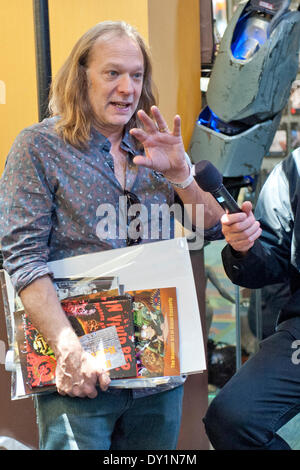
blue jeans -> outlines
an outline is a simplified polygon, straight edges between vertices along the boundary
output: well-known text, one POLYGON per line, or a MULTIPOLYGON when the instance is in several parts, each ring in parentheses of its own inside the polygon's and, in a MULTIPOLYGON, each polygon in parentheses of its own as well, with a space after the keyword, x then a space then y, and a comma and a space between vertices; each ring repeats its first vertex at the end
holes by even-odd
POLYGON ((293 341, 300 339, 300 318, 293 318, 280 324, 275 333, 261 342, 260 350, 242 366, 240 370, 225 384, 211 404, 204 419, 207 434, 214 448, 218 450, 291 450, 289 443, 283 438, 292 420, 299 423, 300 415, 300 365, 291 359, 296 350, 292 348, 293 341))
POLYGON ((36 407, 39 430, 41 450, 172 450, 176 449, 181 419, 183 391, 183 385, 171 390, 138 398, 133 398, 131 390, 115 390, 111 392, 99 392, 97 397, 93 399, 85 398, 73 398, 60 395, 56 393, 41 395, 36 398, 36 407))

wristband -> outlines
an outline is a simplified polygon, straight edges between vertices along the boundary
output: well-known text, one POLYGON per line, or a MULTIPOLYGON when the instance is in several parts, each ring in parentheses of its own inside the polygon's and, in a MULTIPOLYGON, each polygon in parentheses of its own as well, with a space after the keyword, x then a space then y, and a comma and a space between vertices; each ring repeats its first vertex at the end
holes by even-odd
POLYGON ((189 175, 184 181, 180 183, 174 182, 166 178, 171 184, 177 188, 181 189, 185 189, 186 188, 193 182, 195 173, 195 167, 191 163, 189 156, 185 153, 185 157, 188 164, 190 170, 190 174, 189 175))

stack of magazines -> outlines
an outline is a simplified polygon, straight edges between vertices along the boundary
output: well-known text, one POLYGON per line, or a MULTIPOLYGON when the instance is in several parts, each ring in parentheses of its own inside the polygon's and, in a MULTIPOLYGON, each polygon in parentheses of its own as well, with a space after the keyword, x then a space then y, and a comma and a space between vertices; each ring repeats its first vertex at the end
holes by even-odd
MULTIPOLYGON (((202 372, 206 368, 205 351, 199 309, 188 244, 184 237, 152 243, 82 255, 49 262, 48 266, 63 309, 84 348, 97 359, 100 368, 109 372, 111 379, 110 386, 126 388, 152 387, 169 382, 174 377, 202 372)), ((8 273, 0 270, 1 289, 6 321, 9 349, 6 356, 6 369, 11 371, 11 399, 28 397, 34 394, 55 391, 56 358, 51 348, 27 315, 20 299, 16 294, 8 273)))
MULTIPOLYGON (((63 309, 71 325, 78 336, 83 348, 94 356, 103 370, 109 371, 111 379, 136 378, 144 378, 180 375, 178 317, 176 291, 175 287, 124 292, 124 286, 118 284, 118 277, 101 277, 97 278, 69 278, 53 279, 63 309)), ((14 344, 15 360, 20 366, 25 395, 55 390, 55 378, 56 362, 55 355, 45 339, 31 322, 23 307, 20 298, 16 296, 14 314, 14 344)))

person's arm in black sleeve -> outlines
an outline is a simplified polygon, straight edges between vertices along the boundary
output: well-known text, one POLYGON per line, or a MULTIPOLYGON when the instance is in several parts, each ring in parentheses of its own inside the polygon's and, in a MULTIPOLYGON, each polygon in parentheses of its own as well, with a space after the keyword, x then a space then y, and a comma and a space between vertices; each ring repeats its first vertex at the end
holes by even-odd
POLYGON ((291 189, 289 177, 293 160, 291 156, 284 165, 280 164, 272 171, 261 192, 255 214, 258 220, 254 218, 251 203, 245 202, 242 207, 244 213, 236 214, 227 214, 222 217, 222 229, 228 245, 223 249, 222 256, 225 272, 234 284, 250 288, 259 288, 269 284, 286 281, 289 277, 289 269, 293 230, 293 213, 290 201, 291 189))
POLYGON ((267 284, 271 284, 270 279, 270 275, 267 269, 267 261, 266 263, 267 254, 262 244, 259 240, 256 240, 252 248, 244 255, 236 251, 228 243, 221 252, 224 269, 227 275, 232 282, 237 285, 253 289, 260 288, 267 284))

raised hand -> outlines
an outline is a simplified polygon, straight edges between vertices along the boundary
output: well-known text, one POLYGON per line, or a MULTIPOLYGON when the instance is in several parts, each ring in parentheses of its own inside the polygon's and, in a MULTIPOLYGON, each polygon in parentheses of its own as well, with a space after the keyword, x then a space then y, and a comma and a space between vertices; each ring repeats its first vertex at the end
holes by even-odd
POLYGON ((185 158, 185 151, 181 134, 181 123, 180 116, 176 115, 174 118, 173 131, 169 130, 165 120, 159 110, 156 106, 152 106, 151 111, 153 118, 152 120, 143 110, 138 110, 138 116, 145 128, 141 129, 137 128, 131 129, 130 133, 143 145, 145 152, 145 156, 137 156, 133 159, 135 164, 145 166, 162 173, 168 179, 175 182, 180 182, 186 179, 189 174, 189 168, 185 158))
POLYGON ((259 223, 255 218, 252 211, 252 206, 251 202, 247 201, 242 204, 242 212, 233 214, 224 214, 221 219, 222 227, 222 231, 228 244, 230 244, 234 250, 245 253, 253 246, 256 239, 260 236, 262 231, 259 223))

